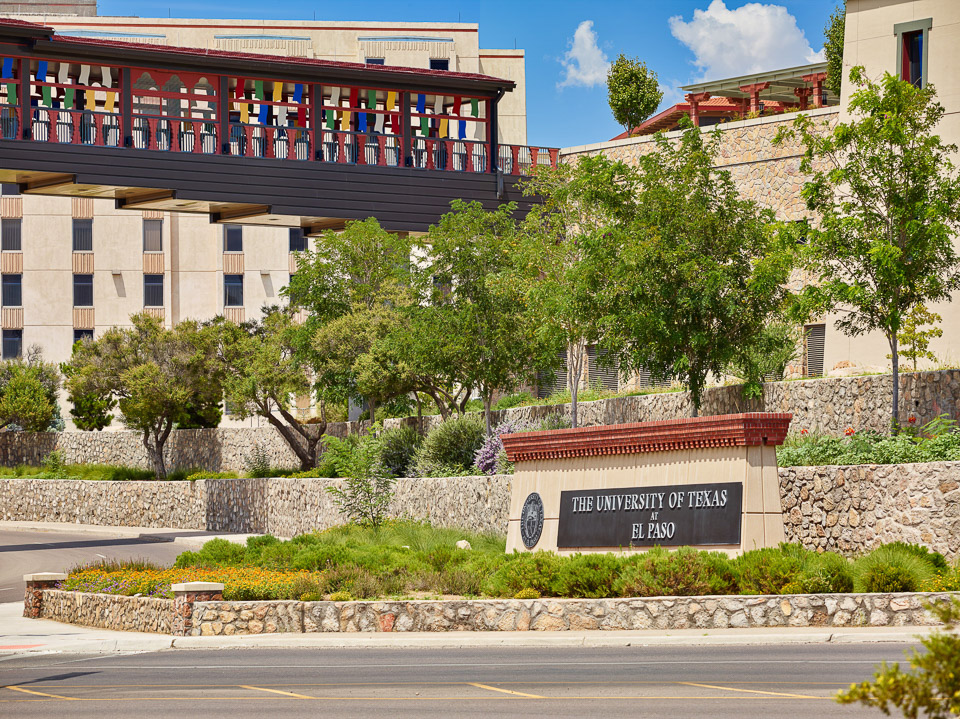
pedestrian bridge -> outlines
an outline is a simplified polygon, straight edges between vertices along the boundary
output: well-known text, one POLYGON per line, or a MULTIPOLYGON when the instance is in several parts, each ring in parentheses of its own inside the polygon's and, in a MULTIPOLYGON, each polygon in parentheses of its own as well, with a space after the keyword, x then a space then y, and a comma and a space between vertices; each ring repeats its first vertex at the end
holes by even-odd
POLYGON ((423 231, 446 211, 453 199, 480 200, 487 208, 513 199, 525 212, 531 199, 522 197, 516 183, 538 165, 557 165, 558 149, 499 144, 496 103, 514 82, 476 74, 182 48, 57 35, 51 27, 0 18, 0 182, 18 184, 22 193, 115 199, 117 208, 205 213, 215 222, 301 227, 308 233, 342 226, 346 220, 376 216, 386 228, 397 231, 423 231))

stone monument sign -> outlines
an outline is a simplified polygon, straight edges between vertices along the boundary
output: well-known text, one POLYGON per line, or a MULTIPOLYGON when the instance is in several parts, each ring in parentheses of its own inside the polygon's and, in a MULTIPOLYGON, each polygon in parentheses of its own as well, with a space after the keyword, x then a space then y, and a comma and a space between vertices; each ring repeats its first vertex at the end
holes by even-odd
POLYGON ((509 459, 515 463, 506 551, 543 549, 561 552, 641 551, 654 546, 690 546, 736 553, 759 547, 775 546, 785 540, 775 447, 783 442, 790 422, 791 414, 749 413, 653 422, 510 434, 501 437, 509 459))

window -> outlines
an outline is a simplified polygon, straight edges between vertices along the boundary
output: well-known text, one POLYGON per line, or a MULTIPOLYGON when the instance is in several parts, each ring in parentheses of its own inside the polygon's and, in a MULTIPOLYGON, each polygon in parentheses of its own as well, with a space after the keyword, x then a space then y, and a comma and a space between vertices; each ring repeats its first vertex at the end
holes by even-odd
POLYGON ((588 359, 587 374, 588 386, 593 387, 600 386, 605 390, 610 390, 615 392, 619 390, 619 366, 615 359, 611 364, 604 362, 605 350, 598 350, 596 346, 591 346, 587 348, 588 359))
POLYGON ((75 274, 73 277, 73 305, 76 307, 93 307, 93 274, 75 274))
POLYGON ((5 196, 20 196, 19 185, 16 183, 2 183, 0 186, 0 195, 5 196))
POLYGON ((384 58, 366 58, 365 62, 369 65, 384 65, 384 58))
POLYGON ((163 282, 164 276, 161 274, 144 274, 144 307, 160 307, 164 306, 164 301, 163 282))
POLYGON ((243 252, 242 231, 242 226, 238 225, 224 225, 224 252, 243 252))
POLYGON ((817 324, 804 326, 803 374, 807 377, 822 377, 824 373, 825 326, 825 325, 826 324, 817 324))
POLYGON ((243 275, 224 275, 224 307, 239 307, 243 306, 243 275))
POLYGON ((160 252, 163 250, 162 241, 162 234, 163 220, 143 220, 143 252, 160 252))
POLYGON ((0 235, 2 235, 2 250, 7 251, 21 251, 21 237, 22 219, 2 219, 0 222, 0 235))
POLYGON ((429 69, 434 70, 442 70, 444 71, 449 70, 449 59, 430 59, 429 64, 429 69))
POLYGON ((897 66, 901 79, 910 82, 918 87, 925 87, 927 80, 927 66, 929 38, 929 32, 932 26, 932 19, 928 18, 894 25, 894 33, 897 37, 897 66))
POLYGON ((93 250, 92 243, 92 229, 93 219, 73 219, 73 252, 89 252, 93 250))
POLYGON ((22 274, 4 274, 2 277, 2 305, 5 307, 22 307, 22 274))
POLYGON ((289 252, 298 252, 307 250, 307 239, 302 228, 291 228, 289 231, 289 252))
POLYGON ((2 359, 6 360, 19 358, 22 353, 23 338, 21 329, 4 329, 2 332, 2 359))
POLYGON ((73 329, 73 339, 74 343, 79 342, 86 340, 93 340, 93 329, 73 329))

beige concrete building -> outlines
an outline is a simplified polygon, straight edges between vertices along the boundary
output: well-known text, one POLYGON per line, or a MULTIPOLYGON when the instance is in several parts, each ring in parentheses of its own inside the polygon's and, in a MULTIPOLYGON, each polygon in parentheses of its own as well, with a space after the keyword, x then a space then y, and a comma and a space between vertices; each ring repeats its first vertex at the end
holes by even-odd
MULTIPOLYGON (((305 249, 311 241, 298 229, 211 224, 207 216, 167 212, 117 210, 110 200, 17 195, 16 185, 4 185, 0 211, 2 237, 3 357, 14 356, 30 345, 39 344, 50 361, 67 360, 75 339, 98 335, 106 327, 128 324, 130 315, 145 309, 160 316, 168 326, 187 318, 206 319, 221 313, 238 322, 258 315, 263 305, 281 302, 280 292, 295 269, 294 251, 305 249)), ((527 140, 523 50, 481 49, 477 24, 434 23, 207 20, 95 16, 85 4, 70 14, 26 14, 30 3, 0 3, 0 13, 53 27, 59 34, 142 43, 479 73, 512 79, 518 87, 499 102, 500 141, 521 144, 527 140)), ((65 6, 35 5, 39 10, 63 10, 65 6)))

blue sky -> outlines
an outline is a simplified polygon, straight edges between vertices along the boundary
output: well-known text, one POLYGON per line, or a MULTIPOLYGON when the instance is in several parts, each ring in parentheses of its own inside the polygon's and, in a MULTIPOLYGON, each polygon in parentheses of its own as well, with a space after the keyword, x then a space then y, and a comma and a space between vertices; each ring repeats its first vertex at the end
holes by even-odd
POLYGON ((838 0, 773 0, 769 2, 746 2, 742 0, 604 0, 597 2, 558 0, 551 2, 476 0, 469 2, 422 3, 370 0, 360 3, 307 3, 300 0, 266 4, 249 0, 234 0, 229 5, 178 0, 142 1, 133 6, 128 0, 100 0, 100 14, 151 17, 209 17, 320 20, 471 22, 479 23, 481 48, 523 48, 526 52, 528 142, 560 147, 606 140, 622 131, 611 118, 603 80, 605 65, 620 53, 641 58, 657 73, 665 93, 664 107, 682 99, 679 85, 760 70, 787 67, 813 61, 823 45, 823 26, 838 0))

